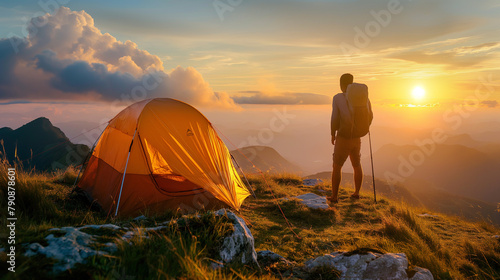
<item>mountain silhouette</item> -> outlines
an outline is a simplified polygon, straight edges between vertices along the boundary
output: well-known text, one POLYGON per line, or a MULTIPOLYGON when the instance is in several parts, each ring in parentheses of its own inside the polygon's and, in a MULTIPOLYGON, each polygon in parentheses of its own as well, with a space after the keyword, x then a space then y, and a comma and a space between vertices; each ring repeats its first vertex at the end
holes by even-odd
POLYGON ((4 152, 7 160, 12 163, 17 160, 21 161, 22 165, 25 169, 30 169, 34 168, 40 171, 52 171, 58 169, 64 169, 70 165, 78 165, 82 163, 90 149, 85 145, 71 143, 71 142, 60 129, 52 125, 49 119, 44 117, 40 117, 14 130, 10 128, 6 127, 0 129, 0 140, 3 144, 2 155, 4 152))
POLYGON ((303 173, 300 167, 290 162, 282 156, 273 148, 266 146, 248 146, 230 152, 238 164, 243 170, 246 173, 259 173, 258 168, 262 171, 274 174, 281 173, 303 173))
MULTIPOLYGON (((497 203, 500 196, 500 188, 498 188, 498 182, 500 182, 500 159, 492 157, 487 154, 476 149, 460 145, 436 145, 432 152, 428 155, 424 154, 418 146, 412 145, 406 145, 402 146, 390 144, 384 146, 374 154, 375 166, 375 173, 378 177, 385 178, 389 173, 403 178, 405 182, 411 181, 415 179, 424 180, 430 183, 433 187, 442 189, 454 194, 474 198, 493 203, 497 203)), ((418 185, 419 190, 427 186, 418 185)), ((406 186, 411 190, 410 186, 406 186)))
POLYGON ((445 142, 444 144, 449 145, 462 145, 468 147, 476 148, 481 146, 485 144, 486 143, 482 141, 478 141, 472 138, 472 136, 468 134, 459 134, 457 135, 453 135, 448 137, 445 142))

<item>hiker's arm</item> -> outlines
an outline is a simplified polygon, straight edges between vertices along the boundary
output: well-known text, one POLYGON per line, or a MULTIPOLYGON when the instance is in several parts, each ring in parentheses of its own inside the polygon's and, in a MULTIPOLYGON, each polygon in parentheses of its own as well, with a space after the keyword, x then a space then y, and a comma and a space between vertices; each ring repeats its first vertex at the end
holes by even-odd
POLYGON ((340 112, 338 106, 336 106, 335 101, 335 97, 334 100, 332 104, 331 126, 331 132, 332 140, 332 144, 334 144, 336 132, 339 129, 340 125, 340 112))

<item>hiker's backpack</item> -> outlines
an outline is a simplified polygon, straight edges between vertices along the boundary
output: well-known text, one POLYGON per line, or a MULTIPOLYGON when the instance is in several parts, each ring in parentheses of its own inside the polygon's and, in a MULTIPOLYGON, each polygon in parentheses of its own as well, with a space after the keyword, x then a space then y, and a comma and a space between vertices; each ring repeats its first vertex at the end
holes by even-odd
POLYGON ((367 85, 363 84, 355 83, 351 83, 347 88, 346 93, 346 97, 349 108, 353 121, 351 129, 351 138, 363 137, 368 133, 371 122, 369 102, 368 95, 368 89, 367 85))

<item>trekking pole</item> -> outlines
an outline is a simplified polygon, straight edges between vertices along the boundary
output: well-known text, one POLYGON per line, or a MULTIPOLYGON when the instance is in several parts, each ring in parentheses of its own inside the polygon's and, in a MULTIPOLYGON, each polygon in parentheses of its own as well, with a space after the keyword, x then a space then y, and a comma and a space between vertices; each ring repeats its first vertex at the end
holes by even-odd
POLYGON ((369 137, 370 155, 371 159, 372 177, 373 182, 374 198, 374 202, 377 203, 376 195, 375 180, 374 172, 373 157, 372 148, 371 137, 370 130, 368 133, 369 137))

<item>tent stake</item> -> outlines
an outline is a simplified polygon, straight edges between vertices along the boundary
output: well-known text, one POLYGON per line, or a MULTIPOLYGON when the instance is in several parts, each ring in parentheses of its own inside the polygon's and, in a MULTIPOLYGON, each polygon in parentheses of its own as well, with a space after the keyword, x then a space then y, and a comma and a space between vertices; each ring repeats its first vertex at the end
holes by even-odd
POLYGON ((136 129, 133 136, 129 149, 126 163, 123 175, 120 189, 119 196, 117 204, 115 214, 115 218, 117 215, 119 206, 121 198, 124 181, 128 165, 130 155, 133 142, 134 141, 137 130, 137 127, 136 129))

